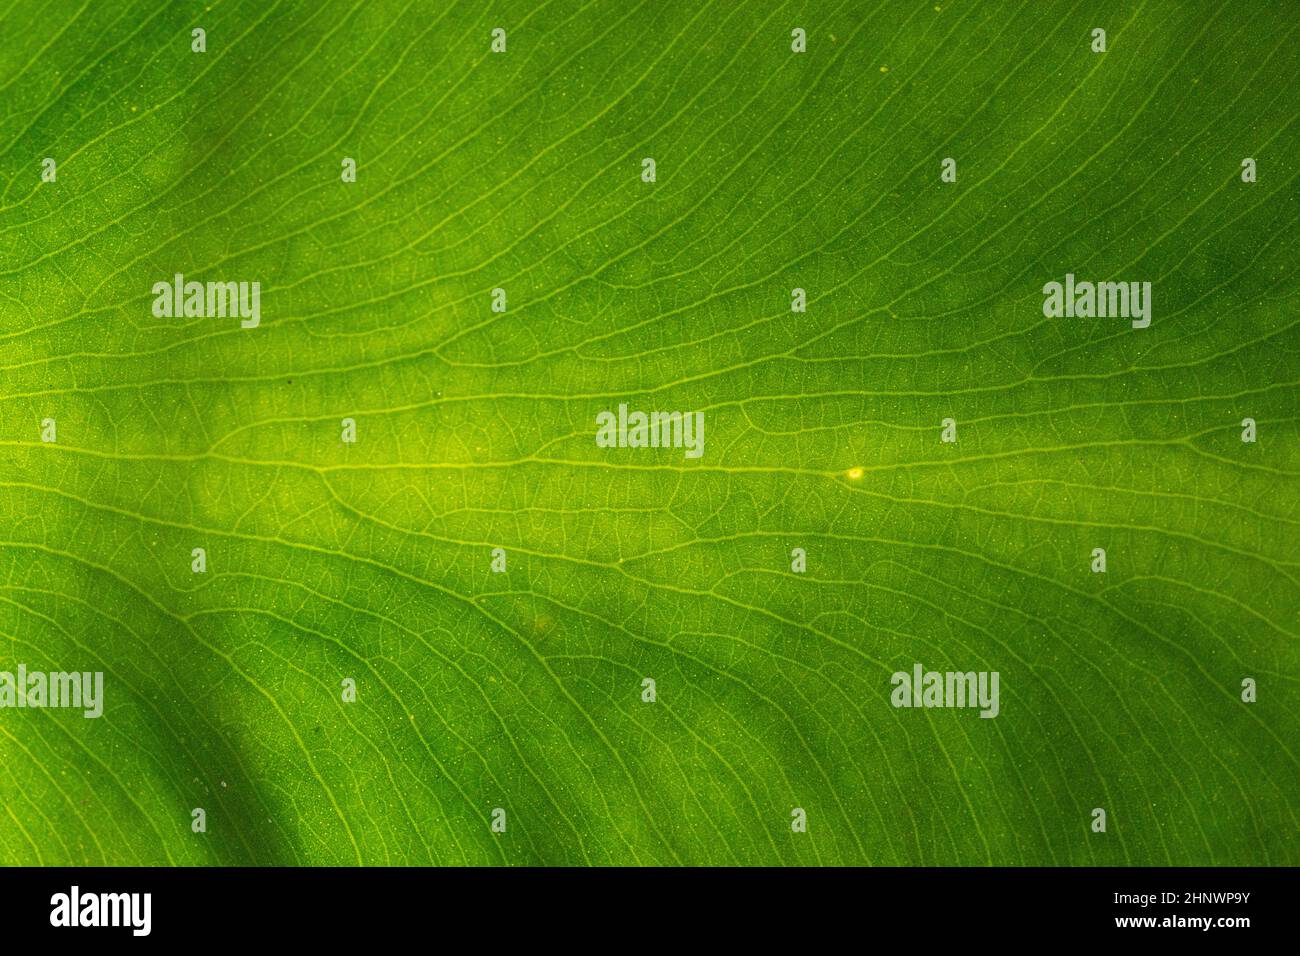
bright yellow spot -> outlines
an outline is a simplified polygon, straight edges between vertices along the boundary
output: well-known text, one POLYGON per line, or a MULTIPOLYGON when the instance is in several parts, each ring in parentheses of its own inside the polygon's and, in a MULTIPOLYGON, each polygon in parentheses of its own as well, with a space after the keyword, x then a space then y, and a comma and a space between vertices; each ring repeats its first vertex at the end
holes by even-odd
POLYGON ((863 475, 863 469, 860 467, 855 467, 850 469, 847 473, 848 478, 855 480, 860 479, 863 475))
POLYGON ((889 70, 888 66, 882 66, 880 67, 880 71, 883 75, 883 73, 887 73, 889 70))
POLYGON ((933 8, 935 12, 941 12, 942 8, 941 7, 937 5, 933 8))

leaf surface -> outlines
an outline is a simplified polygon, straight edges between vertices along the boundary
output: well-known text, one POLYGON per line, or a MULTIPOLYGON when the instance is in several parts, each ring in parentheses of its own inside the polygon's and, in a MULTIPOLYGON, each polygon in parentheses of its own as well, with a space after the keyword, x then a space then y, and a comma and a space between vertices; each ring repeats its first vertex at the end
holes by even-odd
POLYGON ((1297 855, 1300 574, 1296 125, 1297 23, 1291 2, 938 3, 372 2, 16 3, 0 16, 0 669, 103 671, 104 717, 52 709, 0 709, 0 863, 64 864, 1289 864, 1297 855), (705 413, 705 453, 596 446, 596 415, 618 408, 705 413), (892 673, 998 671, 1001 713, 891 707, 892 673), (260 281, 260 327, 226 317, 156 317, 152 287, 179 274, 200 281, 260 281), (1044 283, 1081 280, 1151 282, 1152 322, 1043 316, 1044 283))

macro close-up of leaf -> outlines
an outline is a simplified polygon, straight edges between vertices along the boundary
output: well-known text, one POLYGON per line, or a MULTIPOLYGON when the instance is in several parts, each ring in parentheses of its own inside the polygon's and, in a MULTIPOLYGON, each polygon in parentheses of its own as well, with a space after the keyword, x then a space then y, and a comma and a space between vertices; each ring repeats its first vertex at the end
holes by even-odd
POLYGON ((814 2, 271 0, 0 0, 0 671, 102 673, 102 714, 0 698, 0 863, 7 865, 831 865, 1300 865, 1300 300, 1296 150, 1300 26, 1294 1, 814 2), (897 683, 917 671, 996 676, 996 707, 898 704, 897 683), (1134 315, 1053 307, 1050 284, 1124 283, 1134 315), (649 447, 627 440, 627 416, 660 411, 694 433, 649 447), (211 313, 212 287, 231 290, 230 308, 211 313), (209 291, 191 310, 188 283, 209 291))

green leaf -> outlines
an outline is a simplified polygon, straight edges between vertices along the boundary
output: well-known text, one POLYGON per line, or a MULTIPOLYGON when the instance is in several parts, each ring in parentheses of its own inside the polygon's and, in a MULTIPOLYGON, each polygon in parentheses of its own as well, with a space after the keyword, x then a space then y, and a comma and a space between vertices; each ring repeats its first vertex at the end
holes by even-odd
POLYGON ((970 3, 263 2, 47 4, 18 0, 0 18, 0 670, 103 672, 103 717, 53 707, 0 708, 0 862, 55 864, 1298 864, 1300 624, 1296 103, 1299 28, 1290 2, 970 3), (1000 711, 892 706, 892 674, 925 670, 999 673, 1000 711), (630 410, 704 412, 704 449, 599 447, 597 415, 630 410), (1044 285, 1081 281, 1151 282, 1151 320, 1044 316, 1044 285), (260 282, 260 317, 155 314, 155 283, 260 282))

